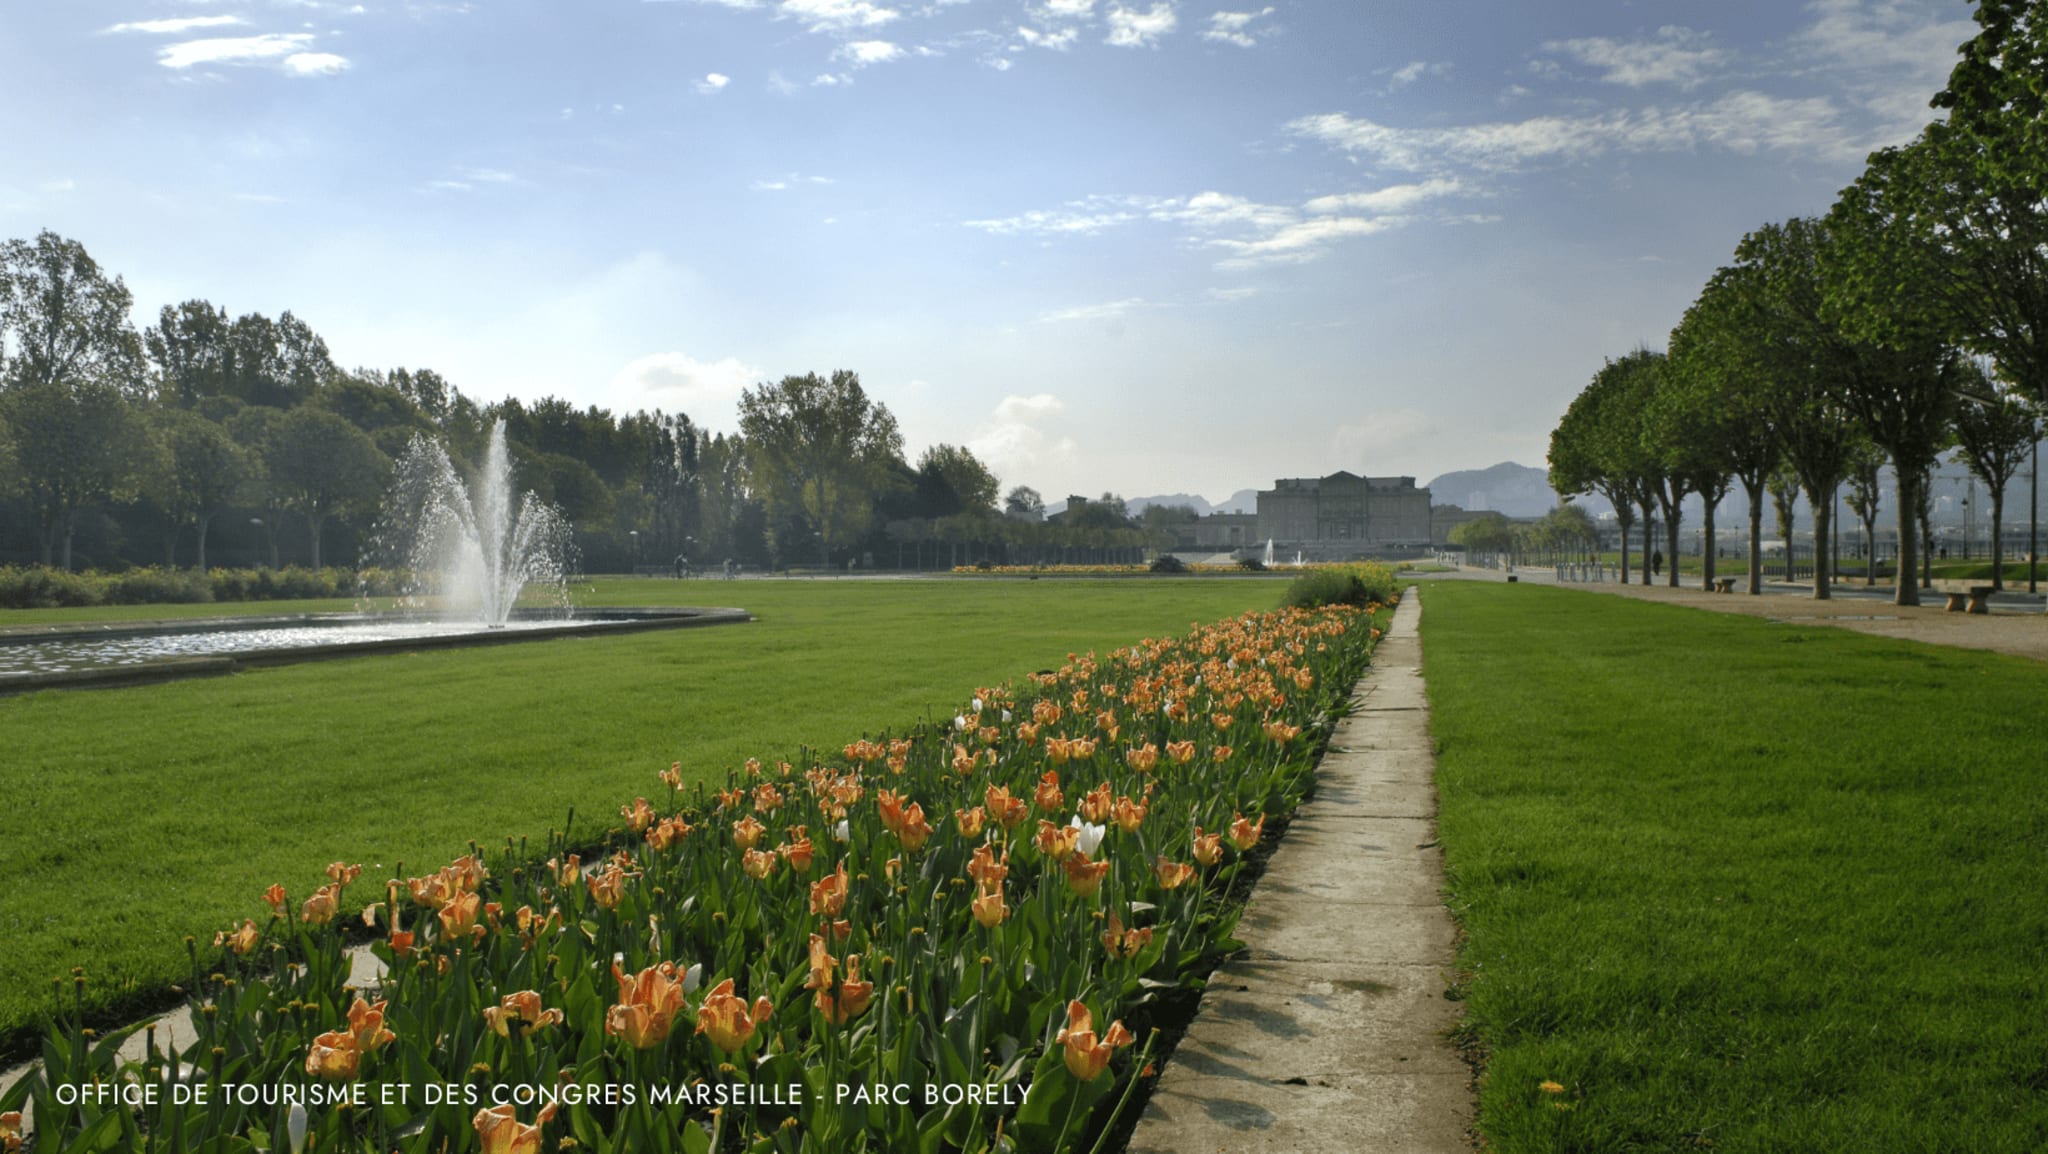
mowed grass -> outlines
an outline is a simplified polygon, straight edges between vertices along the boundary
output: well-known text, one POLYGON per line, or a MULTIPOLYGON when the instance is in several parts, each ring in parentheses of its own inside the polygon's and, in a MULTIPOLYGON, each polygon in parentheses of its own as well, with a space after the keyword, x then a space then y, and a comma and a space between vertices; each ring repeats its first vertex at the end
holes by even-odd
POLYGON ((1463 923, 1467 1028, 1487 1054, 1479 1127, 1501 1151, 2039 1151, 2048 1148, 2048 703, 2048 666, 2017 659, 1540 587, 1443 583, 1425 587, 1423 629, 1452 907, 1463 923))
POLYGON ((367 865, 358 900, 375 897, 399 861, 412 873, 439 867, 476 839, 489 847, 508 836, 543 836, 577 806, 577 827, 590 832, 638 794, 660 797, 656 773, 677 759, 696 777, 713 777, 750 756, 785 757, 804 745, 827 748, 961 706, 974 689, 1062 663, 1068 651, 1103 650, 1274 604, 1280 590, 1270 582, 638 581, 599 582, 588 604, 737 604, 759 615, 747 624, 332 661, 129 689, 45 692, 0 700, 0 1049, 18 1049, 52 1004, 51 978, 85 966, 93 1004, 109 1012, 130 1007, 188 974, 184 934, 210 935, 240 917, 268 916, 257 895, 273 881, 302 898, 336 859, 367 865))

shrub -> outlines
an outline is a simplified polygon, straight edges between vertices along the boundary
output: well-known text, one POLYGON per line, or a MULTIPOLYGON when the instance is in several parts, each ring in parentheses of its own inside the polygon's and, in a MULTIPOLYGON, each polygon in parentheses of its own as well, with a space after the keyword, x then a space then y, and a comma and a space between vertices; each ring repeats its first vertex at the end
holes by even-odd
POLYGON ((1237 564, 1240 569, 1250 572, 1266 572, 1268 568, 1261 559, 1248 556, 1238 560, 1237 564))
POLYGON ((1334 604, 1362 606, 1374 603, 1391 603, 1397 594, 1392 572, 1385 566, 1370 561, 1307 571, 1291 582, 1281 602, 1288 607, 1309 608, 1334 604))
POLYGON ((1152 562, 1149 567, 1150 572, 1157 574, 1182 574, 1188 572, 1188 566, 1178 557, 1170 553, 1161 555, 1152 562))

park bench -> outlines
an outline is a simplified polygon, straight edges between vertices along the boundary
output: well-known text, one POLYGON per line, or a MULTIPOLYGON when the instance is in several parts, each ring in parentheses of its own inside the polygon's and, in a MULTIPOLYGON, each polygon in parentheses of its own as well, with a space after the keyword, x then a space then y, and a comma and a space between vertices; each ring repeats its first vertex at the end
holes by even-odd
POLYGON ((1994 591, 1993 585, 1970 586, 1966 591, 1952 591, 1947 593, 1946 611, 1982 615, 1988 614, 1988 598, 1994 591))
POLYGON ((1714 592, 1724 594, 1733 594, 1736 579, 1732 577, 1716 577, 1714 581, 1714 592))

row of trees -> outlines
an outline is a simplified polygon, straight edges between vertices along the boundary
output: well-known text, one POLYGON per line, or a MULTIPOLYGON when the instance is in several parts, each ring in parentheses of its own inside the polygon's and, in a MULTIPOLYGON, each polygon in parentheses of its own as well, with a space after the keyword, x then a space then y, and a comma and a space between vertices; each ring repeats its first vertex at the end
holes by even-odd
POLYGON ((729 559, 756 566, 902 556, 962 558, 1102 558, 1157 541, 1114 497, 1082 503, 1048 524, 1039 494, 1020 485, 1000 501, 999 479, 965 447, 935 445, 909 464, 894 417, 848 372, 787 377, 745 392, 738 435, 708 435, 683 414, 578 409, 560 398, 480 404, 432 369, 340 369, 320 335, 293 314, 236 316, 204 299, 162 308, 155 323, 137 332, 127 285, 102 269, 78 242, 49 233, 0 244, 0 556, 72 568, 82 539, 89 563, 114 568, 144 562, 206 566, 224 537, 233 555, 265 562, 371 561, 373 525, 394 461, 417 435, 441 439, 459 464, 479 458, 494 422, 505 421, 520 482, 561 508, 575 526, 587 568, 729 559))
MULTIPOLYGON (((1702 497, 1709 539, 1716 504, 1737 484, 1750 498, 1750 592, 1761 591, 1761 513, 1767 493, 1789 527, 1791 502, 1803 492, 1813 512, 1816 540, 1825 539, 1839 489, 1872 535, 1879 515, 1881 470, 1889 463, 1900 546, 1896 601, 1917 605, 1929 530, 1929 484, 1936 461, 1951 448, 1991 489, 1995 572, 2005 489, 2039 435, 2048 393, 2048 135, 2048 0, 1980 0, 1975 36, 1934 105, 1949 113, 1906 146, 1879 151, 1826 215, 1767 225, 1742 238, 1729 265, 1716 272, 1670 336, 1668 353, 1639 349, 1607 363, 1572 404, 1551 437, 1551 485, 1563 494, 1600 492, 1615 506, 1624 534, 1640 518, 1648 555, 1650 523, 1661 518, 1676 557, 1681 504, 1689 494, 1702 497)), ((1815 597, 1831 595, 1826 553, 1816 549, 1815 597)))

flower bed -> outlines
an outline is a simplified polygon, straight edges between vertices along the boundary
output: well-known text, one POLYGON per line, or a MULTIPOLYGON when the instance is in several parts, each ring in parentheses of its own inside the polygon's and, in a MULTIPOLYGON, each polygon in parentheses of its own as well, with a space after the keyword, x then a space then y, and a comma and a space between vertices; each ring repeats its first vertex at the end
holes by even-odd
POLYGON ((132 1029, 95 1039, 74 1020, 51 1030, 40 1069, 0 1102, 0 1146, 14 1111, 33 1099, 38 1150, 130 1149, 383 1151, 1094 1150, 1147 1068, 1152 1042, 1130 1031, 1162 994, 1199 980, 1232 947, 1237 911, 1222 899, 1270 816, 1291 811, 1310 783, 1314 756, 1379 635, 1371 611, 1335 607, 1250 615, 1036 674, 1022 687, 981 688, 957 718, 770 767, 751 761, 718 790, 683 790, 673 767, 661 803, 635 798, 602 848, 475 851, 432 875, 394 878, 361 915, 389 972, 369 998, 350 991, 342 924, 361 869, 338 862, 313 895, 263 894, 267 910, 216 937, 217 957, 193 944, 198 1038, 124 1066, 114 1055, 132 1029))

